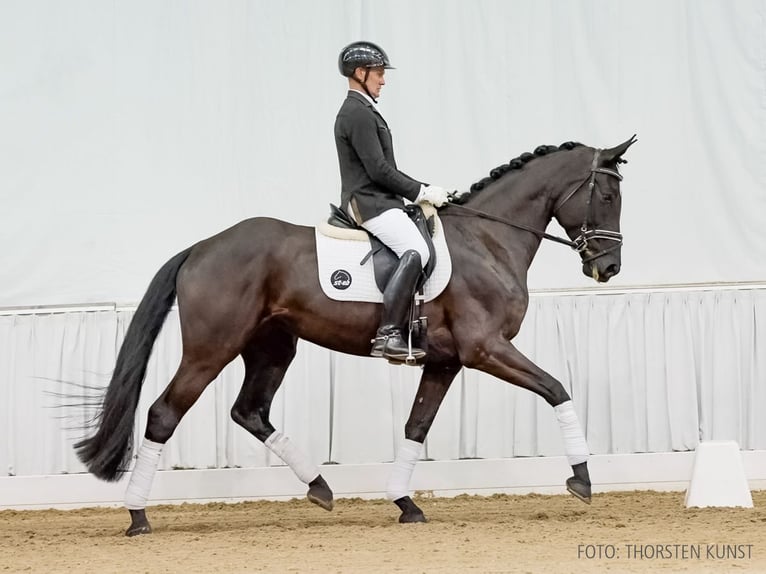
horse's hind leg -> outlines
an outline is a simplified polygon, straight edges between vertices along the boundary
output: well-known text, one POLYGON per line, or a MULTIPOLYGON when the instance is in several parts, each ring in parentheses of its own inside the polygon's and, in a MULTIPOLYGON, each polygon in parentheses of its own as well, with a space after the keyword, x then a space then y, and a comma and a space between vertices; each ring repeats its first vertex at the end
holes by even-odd
POLYGON ((297 339, 291 334, 277 327, 263 327, 249 342, 241 354, 245 365, 245 379, 240 393, 231 410, 232 419, 260 440, 289 466, 300 480, 309 486, 307 496, 310 501, 327 510, 333 510, 333 493, 319 472, 317 466, 291 442, 287 436, 275 430, 269 419, 271 404, 274 396, 282 382, 286 371, 295 356, 297 339))
POLYGON ((399 523, 427 522, 425 516, 420 508, 414 503, 409 495, 409 483, 415 465, 420 456, 424 441, 447 391, 461 367, 460 363, 435 365, 425 364, 421 379, 405 429, 405 441, 398 449, 392 472, 387 483, 387 498, 393 501, 401 511, 399 523))
POLYGON ((568 462, 572 467, 574 475, 566 481, 567 490, 577 498, 590 505, 591 499, 591 485, 587 464, 589 452, 585 437, 569 396, 561 383, 536 365, 515 348, 510 342, 500 339, 478 338, 461 346, 471 350, 470 354, 460 354, 464 365, 481 370, 501 379, 536 393, 548 402, 553 408, 561 430, 568 462))
POLYGON ((139 449, 137 459, 126 491, 125 504, 131 515, 131 524, 126 532, 127 536, 151 533, 151 527, 146 517, 145 511, 146 503, 164 444, 172 435, 183 416, 199 397, 204 390, 228 362, 228 358, 220 357, 216 360, 209 355, 204 361, 189 359, 189 354, 185 353, 177 372, 165 390, 149 409, 145 438, 139 449))

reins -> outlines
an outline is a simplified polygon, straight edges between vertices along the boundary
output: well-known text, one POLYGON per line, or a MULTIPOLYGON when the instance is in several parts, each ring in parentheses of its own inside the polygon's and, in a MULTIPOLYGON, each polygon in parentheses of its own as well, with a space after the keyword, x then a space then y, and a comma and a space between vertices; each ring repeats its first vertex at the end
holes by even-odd
POLYGON ((502 223, 512 227, 520 229, 534 234, 542 238, 550 240, 570 247, 576 250, 576 245, 574 241, 562 238, 525 225, 516 223, 509 220, 474 209, 461 204, 449 203, 446 205, 451 208, 458 208, 458 209, 482 218, 502 223))
POLYGON ((568 246, 579 253, 583 254, 587 248, 589 239, 599 239, 616 241, 616 244, 593 255, 582 259, 583 263, 589 262, 610 252, 621 246, 622 242, 622 234, 612 231, 588 227, 591 216, 592 206, 592 198, 595 187, 595 177, 598 172, 614 177, 620 181, 624 178, 615 170, 597 166, 601 150, 596 148, 589 174, 557 203, 553 210, 553 215, 588 182, 588 197, 586 207, 586 213, 580 231, 580 235, 573 240, 565 239, 525 225, 456 203, 447 203, 449 207, 458 209, 472 214, 482 218, 502 223, 506 225, 532 233, 543 239, 547 239, 554 242, 568 246))

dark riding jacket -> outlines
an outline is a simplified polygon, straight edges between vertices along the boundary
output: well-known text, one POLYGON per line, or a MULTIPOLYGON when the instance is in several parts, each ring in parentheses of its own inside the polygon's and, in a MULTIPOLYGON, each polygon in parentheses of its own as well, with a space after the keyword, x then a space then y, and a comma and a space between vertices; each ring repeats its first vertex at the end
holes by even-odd
POLYGON ((352 212, 350 204, 353 200, 357 217, 364 221, 376 216, 391 208, 403 208, 403 198, 413 201, 417 198, 422 184, 397 169, 394 157, 392 137, 386 122, 370 102, 357 92, 350 90, 337 115, 334 130, 336 146, 339 160, 342 186, 341 195, 341 207, 348 213, 352 212))

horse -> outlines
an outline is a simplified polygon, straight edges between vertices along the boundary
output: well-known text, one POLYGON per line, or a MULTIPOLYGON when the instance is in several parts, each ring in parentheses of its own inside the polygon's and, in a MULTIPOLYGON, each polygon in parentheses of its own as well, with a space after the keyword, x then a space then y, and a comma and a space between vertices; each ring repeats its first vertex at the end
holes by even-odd
MULTIPOLYGON (((335 301, 320 290, 314 229, 272 218, 256 217, 245 220, 176 254, 158 270, 139 304, 118 353, 114 371, 93 419, 94 432, 73 446, 89 472, 105 481, 117 481, 132 460, 135 415, 149 357, 155 340, 173 304, 177 300, 183 347, 181 363, 169 384, 149 409, 145 433, 126 492, 125 503, 132 521, 125 535, 147 534, 153 531, 144 510, 163 445, 171 438, 180 420, 224 367, 239 355, 245 363, 244 383, 231 409, 231 418, 283 459, 308 487, 307 499, 329 511, 333 506, 333 493, 316 466, 269 421, 271 403, 293 358, 299 338, 340 353, 368 356, 382 308, 376 303, 335 301)), ((462 367, 477 369, 537 394, 551 406, 559 423, 572 476, 566 480, 567 491, 586 503, 591 503, 591 482, 587 467, 589 453, 583 431, 564 386, 517 350, 511 342, 520 329, 528 304, 527 271, 543 239, 548 238, 569 245, 579 253, 583 274, 604 283, 620 271, 622 236, 620 232, 621 201, 619 164, 626 161, 621 157, 636 140, 635 136, 607 150, 570 142, 557 146, 541 146, 496 168, 466 192, 438 210, 452 260, 452 275, 442 293, 423 307, 428 320, 427 349, 419 385, 387 486, 387 496, 400 510, 399 523, 426 522, 425 515, 409 496, 409 481, 423 443, 449 386, 462 367), (554 217, 570 239, 551 236, 543 231, 554 217)))

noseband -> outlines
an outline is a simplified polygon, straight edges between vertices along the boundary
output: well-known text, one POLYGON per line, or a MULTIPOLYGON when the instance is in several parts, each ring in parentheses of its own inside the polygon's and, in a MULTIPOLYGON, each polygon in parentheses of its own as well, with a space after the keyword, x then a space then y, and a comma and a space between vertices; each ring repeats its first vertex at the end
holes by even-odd
POLYGON ((553 214, 555 215, 566 202, 570 199, 588 182, 588 197, 586 205, 586 215, 580 229, 580 235, 573 240, 572 247, 582 256, 588 248, 588 240, 595 239, 615 241, 617 243, 610 247, 602 250, 593 255, 582 259, 583 263, 590 262, 619 248, 623 242, 622 233, 590 227, 593 207, 592 200, 596 183, 595 178, 597 173, 602 173, 615 177, 621 182, 623 178, 617 171, 597 166, 601 150, 596 148, 593 158, 589 176, 575 187, 554 207, 553 214))

